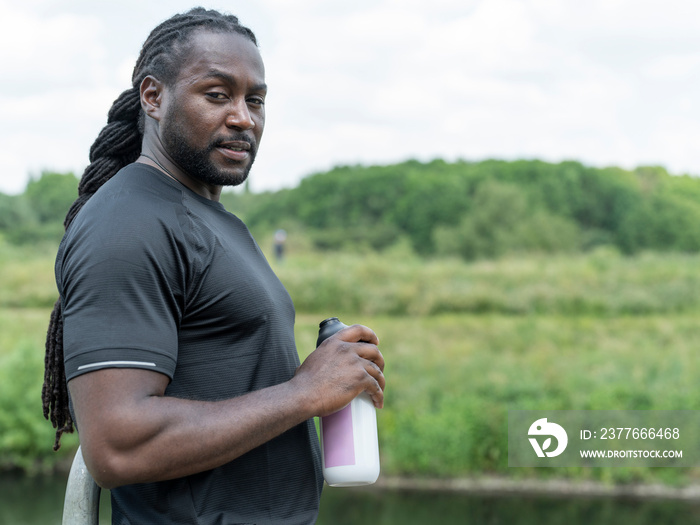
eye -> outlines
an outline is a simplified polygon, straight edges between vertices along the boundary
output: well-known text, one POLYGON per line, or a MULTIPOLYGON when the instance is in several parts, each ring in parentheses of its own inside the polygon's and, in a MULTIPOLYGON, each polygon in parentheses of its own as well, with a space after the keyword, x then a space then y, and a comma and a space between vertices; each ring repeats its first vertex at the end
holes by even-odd
POLYGON ((265 101, 263 97, 259 96, 252 96, 247 99, 248 103, 255 105, 261 106, 265 104, 265 101))
POLYGON ((205 94, 208 97, 217 100, 225 100, 228 98, 226 94, 221 92, 209 92, 205 94))

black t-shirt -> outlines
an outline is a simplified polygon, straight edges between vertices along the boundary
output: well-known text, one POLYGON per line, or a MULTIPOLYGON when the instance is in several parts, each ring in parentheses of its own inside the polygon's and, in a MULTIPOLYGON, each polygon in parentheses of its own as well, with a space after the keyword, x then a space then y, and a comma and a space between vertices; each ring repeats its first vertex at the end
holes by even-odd
MULTIPOLYGON (((143 368, 160 372, 172 378, 165 395, 198 400, 226 399, 290 380, 299 364, 294 338, 294 310, 292 301, 243 223, 219 204, 198 195, 153 168, 143 164, 132 164, 121 170, 89 200, 68 229, 56 258, 56 279, 63 304, 65 365, 68 380, 97 369, 112 367, 143 368)), ((322 487, 318 439, 311 419, 220 468, 172 481, 125 486, 112 490, 113 523, 130 524, 314 523, 322 487)))

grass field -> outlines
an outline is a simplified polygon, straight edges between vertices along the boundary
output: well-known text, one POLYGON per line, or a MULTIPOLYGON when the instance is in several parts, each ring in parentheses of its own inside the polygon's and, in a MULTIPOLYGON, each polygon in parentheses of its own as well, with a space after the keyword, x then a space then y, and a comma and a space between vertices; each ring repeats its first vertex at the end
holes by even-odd
MULTIPOLYGON (((378 413, 383 474, 446 477, 494 474, 520 478, 556 476, 617 482, 658 481, 681 485, 698 480, 700 472, 692 469, 509 469, 507 465, 507 414, 509 409, 700 409, 700 390, 696 387, 700 356, 696 350, 700 339, 698 281, 695 275, 700 257, 649 255, 629 260, 611 252, 599 252, 586 256, 549 259, 534 257, 469 265, 455 261, 422 261, 405 254, 354 256, 343 254, 293 254, 276 269, 297 304, 297 345, 302 358, 313 348, 320 319, 338 314, 345 323, 364 323, 377 331, 387 363, 386 408, 378 413)), ((22 275, 22 268, 53 268, 47 255, 25 253, 21 259, 4 259, 0 288, 15 297, 0 301, 0 463, 25 467, 54 463, 53 430, 41 415, 40 391, 45 330, 55 291, 52 279, 30 279, 21 287, 8 282, 8 275, 22 275)), ((68 440, 65 448, 75 447, 75 440, 68 440)))

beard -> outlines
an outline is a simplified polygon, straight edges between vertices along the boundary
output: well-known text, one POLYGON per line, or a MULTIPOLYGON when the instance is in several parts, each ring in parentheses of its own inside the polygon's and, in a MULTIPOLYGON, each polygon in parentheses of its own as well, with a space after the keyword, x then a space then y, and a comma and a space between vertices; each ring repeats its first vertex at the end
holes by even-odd
POLYGON ((187 139, 188 130, 171 114, 162 123, 162 140, 167 152, 175 163, 191 177, 207 184, 222 186, 234 186, 242 184, 247 178, 256 156, 257 148, 248 137, 241 133, 217 139, 204 148, 193 146, 187 139), (211 160, 212 153, 218 146, 227 141, 245 141, 250 145, 248 165, 244 166, 239 162, 228 161, 231 167, 238 167, 238 170, 227 170, 217 167, 211 160))

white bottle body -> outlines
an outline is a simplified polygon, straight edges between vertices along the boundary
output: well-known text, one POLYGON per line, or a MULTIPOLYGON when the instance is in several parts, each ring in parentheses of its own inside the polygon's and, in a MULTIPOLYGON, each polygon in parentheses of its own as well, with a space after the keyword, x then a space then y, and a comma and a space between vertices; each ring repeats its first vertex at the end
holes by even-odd
POLYGON ((328 485, 336 487, 367 485, 376 482, 380 471, 376 411, 373 403, 368 394, 362 393, 343 409, 333 414, 320 418, 323 474, 328 485))

